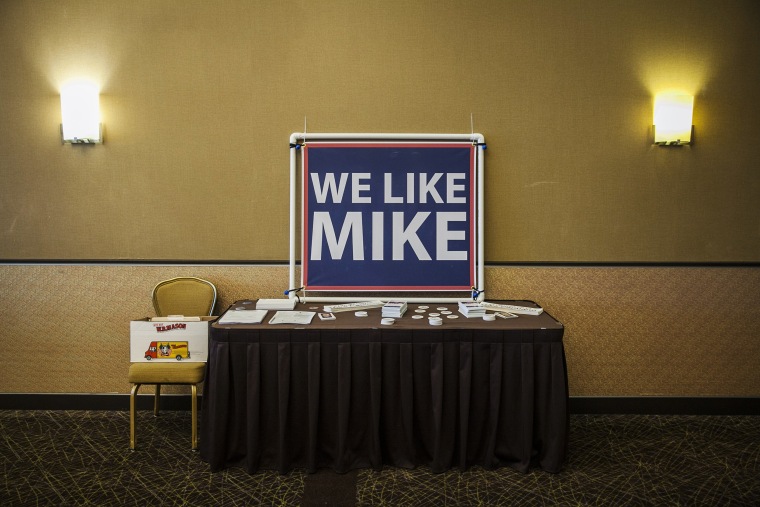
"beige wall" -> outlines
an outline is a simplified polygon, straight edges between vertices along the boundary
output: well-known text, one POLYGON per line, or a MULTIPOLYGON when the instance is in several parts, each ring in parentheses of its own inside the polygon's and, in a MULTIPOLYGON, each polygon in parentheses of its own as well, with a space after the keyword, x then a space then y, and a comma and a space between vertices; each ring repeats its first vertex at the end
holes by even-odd
MULTIPOLYGON (((558 267, 489 267, 485 273, 491 299, 533 299, 565 325, 565 343, 571 396, 760 396, 760 340, 756 339, 760 323, 760 270, 752 268, 558 267)), ((0 342, 4 351, 0 357, 0 392, 128 393, 130 387, 126 379, 129 362, 129 320, 153 314, 150 296, 153 287, 160 279, 182 275, 202 276, 218 286, 220 309, 241 298, 278 297, 287 282, 287 266, 150 266, 16 265, 0 267, 0 342)))
MULTIPOLYGON (((470 132, 470 118, 486 139, 486 261, 536 262, 538 267, 488 267, 486 284, 490 297, 535 299, 567 326, 565 339, 572 395, 760 395, 759 346, 760 179, 754 142, 760 135, 760 4, 754 1, 612 2, 607 0, 333 1, 138 0, 4 0, 0 10, 0 260, 97 260, 280 261, 288 257, 288 135, 306 125, 309 132, 470 132), (106 142, 98 147, 61 145, 59 85, 78 76, 99 81, 106 142), (669 87, 695 94, 696 144, 676 150, 651 146, 652 98, 669 87), (744 267, 540 267, 552 261, 591 263, 751 263, 744 267)), ((127 392, 128 320, 150 314, 150 290, 158 280, 184 273, 207 277, 219 286, 222 307, 238 297, 276 297, 288 282, 285 266, 192 266, 36 264, 0 264, 0 392, 127 392)))
POLYGON ((287 258, 288 135, 303 128, 305 116, 309 132, 469 132, 471 112, 475 129, 486 136, 486 257, 488 261, 684 261, 689 262, 760 261, 760 189, 754 140, 760 135, 760 46, 756 35, 760 20, 760 4, 753 0, 666 2, 483 0, 288 1, 198 0, 7 0, 0 3, 0 171, 0 259, 92 259, 283 260, 287 258), (59 143, 59 85, 76 76, 98 80, 107 142, 100 147, 74 147, 59 143), (677 150, 651 146, 652 100, 654 93, 674 87, 695 94, 696 145, 677 150))

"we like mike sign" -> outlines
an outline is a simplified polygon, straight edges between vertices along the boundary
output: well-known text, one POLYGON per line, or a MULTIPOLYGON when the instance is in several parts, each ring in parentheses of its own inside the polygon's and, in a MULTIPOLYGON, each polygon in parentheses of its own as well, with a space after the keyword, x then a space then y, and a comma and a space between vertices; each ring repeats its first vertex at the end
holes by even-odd
POLYGON ((339 291, 357 290, 446 291, 471 290, 475 277, 475 150, 471 143, 311 142, 304 145, 302 275, 307 290, 339 291))

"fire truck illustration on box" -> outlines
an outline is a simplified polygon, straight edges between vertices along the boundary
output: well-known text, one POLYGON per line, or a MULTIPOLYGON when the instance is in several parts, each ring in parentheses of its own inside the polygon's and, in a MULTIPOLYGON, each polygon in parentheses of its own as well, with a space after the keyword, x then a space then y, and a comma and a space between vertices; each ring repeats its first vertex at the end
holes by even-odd
POLYGON ((175 359, 178 361, 191 358, 187 341, 152 341, 146 351, 144 356, 146 360, 159 359, 175 359))

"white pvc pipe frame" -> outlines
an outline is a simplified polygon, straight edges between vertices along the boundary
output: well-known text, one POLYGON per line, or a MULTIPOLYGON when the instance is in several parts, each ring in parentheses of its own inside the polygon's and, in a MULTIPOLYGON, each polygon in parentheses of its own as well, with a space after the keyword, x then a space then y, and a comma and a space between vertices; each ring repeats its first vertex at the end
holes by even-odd
MULTIPOLYGON (((475 143, 480 151, 476 155, 477 167, 477 264, 475 286, 481 292, 477 298, 478 302, 485 298, 484 275, 484 157, 482 152, 485 148, 484 136, 478 133, 466 134, 404 134, 370 133, 361 134, 351 133, 292 133, 290 137, 290 243, 289 288, 299 287, 295 282, 297 187, 297 147, 298 142, 317 141, 399 141, 470 142, 475 143)), ((305 302, 353 302, 383 299, 389 299, 376 296, 342 297, 304 297, 299 298, 305 302)), ((467 298, 419 298, 392 297, 391 300, 403 300, 411 303, 424 302, 457 302, 467 298)), ((292 299, 296 297, 294 292, 290 292, 288 296, 292 299)))

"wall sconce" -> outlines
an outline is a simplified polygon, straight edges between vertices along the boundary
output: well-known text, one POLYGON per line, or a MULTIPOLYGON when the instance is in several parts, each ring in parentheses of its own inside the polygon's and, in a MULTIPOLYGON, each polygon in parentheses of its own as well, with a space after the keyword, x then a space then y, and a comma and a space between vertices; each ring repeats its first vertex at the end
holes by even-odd
POLYGON ((692 122, 694 97, 690 95, 678 94, 663 94, 656 96, 654 104, 654 144, 661 146, 677 146, 691 144, 693 127, 692 122))
POLYGON ((99 94, 98 86, 91 82, 83 81, 75 81, 65 84, 61 89, 61 111, 62 115, 61 134, 63 143, 82 144, 97 144, 103 142, 102 131, 102 125, 100 121, 99 94))

